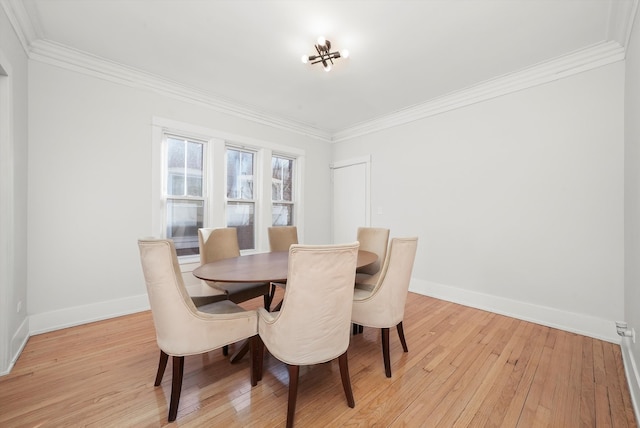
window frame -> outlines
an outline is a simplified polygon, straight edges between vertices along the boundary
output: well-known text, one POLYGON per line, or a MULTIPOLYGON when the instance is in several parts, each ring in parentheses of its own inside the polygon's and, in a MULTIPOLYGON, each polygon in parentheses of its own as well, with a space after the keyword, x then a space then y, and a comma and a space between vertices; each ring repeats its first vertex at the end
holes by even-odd
MULTIPOLYGON (((205 181, 203 185, 209 195, 204 208, 203 227, 226 227, 226 148, 232 147, 255 152, 254 198, 257 202, 255 215, 255 249, 241 251, 242 255, 269 251, 267 228, 271 226, 272 214, 271 188, 272 184, 271 163, 273 155, 294 159, 294 193, 291 197, 295 200, 294 224, 298 227, 299 237, 302 241, 303 233, 304 205, 303 201, 304 189, 304 168, 306 151, 297 147, 285 145, 190 124, 155 116, 152 120, 152 142, 151 169, 152 175, 151 236, 164 237, 166 228, 164 221, 166 214, 166 207, 163 200, 163 191, 167 177, 166 150, 162 143, 165 135, 171 135, 205 143, 204 168, 205 181)), ((191 255, 178 257, 180 265, 199 263, 199 255, 191 255)))

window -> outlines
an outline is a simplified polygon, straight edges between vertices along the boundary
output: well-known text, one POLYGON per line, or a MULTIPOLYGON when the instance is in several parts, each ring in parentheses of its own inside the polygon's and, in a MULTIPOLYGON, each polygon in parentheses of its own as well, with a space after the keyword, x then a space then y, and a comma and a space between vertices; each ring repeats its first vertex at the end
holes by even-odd
POLYGON ((227 199, 226 216, 226 225, 237 229, 239 245, 241 250, 255 249, 255 220, 256 204, 254 186, 255 169, 254 152, 228 147, 226 151, 226 195, 227 199))
POLYGON ((272 202, 272 226, 290 226, 294 225, 294 203, 293 199, 294 191, 293 186, 294 160, 285 157, 274 155, 271 162, 272 186, 271 198, 272 202))
POLYGON ((240 247, 243 254, 270 250, 267 229, 272 224, 296 225, 302 234, 303 193, 304 151, 295 147, 279 145, 264 141, 161 118, 153 118, 152 133, 152 164, 153 172, 152 191, 154 196, 151 200, 152 234, 174 240, 180 263, 187 269, 199 262, 198 229, 204 227, 237 227, 240 247))
POLYGON ((166 228, 165 237, 173 239, 178 256, 198 254, 198 229, 204 226, 205 208, 206 204, 204 184, 204 163, 205 143, 172 136, 166 136, 166 168, 167 174, 165 192, 165 222, 166 228))

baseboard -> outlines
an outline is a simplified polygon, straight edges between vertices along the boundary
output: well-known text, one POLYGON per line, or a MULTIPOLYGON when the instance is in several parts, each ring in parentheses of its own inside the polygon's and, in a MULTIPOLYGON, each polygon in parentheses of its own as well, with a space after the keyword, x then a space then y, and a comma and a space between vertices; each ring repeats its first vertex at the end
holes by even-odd
POLYGON ((7 367, 2 371, 0 371, 0 377, 6 375, 10 373, 22 351, 26 345, 29 337, 28 318, 25 318, 18 328, 16 332, 13 336, 10 343, 9 354, 9 363, 7 367))
POLYGON ((640 416, 639 399, 640 401, 640 377, 636 363, 635 364, 636 359, 632 348, 630 345, 630 338, 624 338, 621 343, 621 347, 624 369, 631 397, 633 409, 637 420, 640 416))
POLYGON ((74 307, 32 315, 29 318, 29 334, 34 335, 65 328, 139 312, 150 309, 147 294, 143 294, 126 298, 107 301, 93 304, 74 307))
POLYGON ((607 320, 583 314, 574 313, 497 296, 481 293, 422 280, 412 279, 410 291, 436 298, 512 317, 606 341, 619 344, 621 340, 615 329, 615 320, 607 320))

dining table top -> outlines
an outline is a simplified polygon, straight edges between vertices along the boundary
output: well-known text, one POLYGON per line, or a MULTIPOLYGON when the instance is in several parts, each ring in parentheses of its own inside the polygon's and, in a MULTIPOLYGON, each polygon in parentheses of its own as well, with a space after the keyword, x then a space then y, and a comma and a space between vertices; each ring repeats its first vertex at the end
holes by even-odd
MULTIPOLYGON (((285 282, 288 274, 288 251, 276 252, 259 253, 224 259, 202 265, 197 268, 193 271, 193 275, 200 279, 208 281, 227 282, 285 282)), ((356 266, 359 268, 374 263, 377 259, 377 254, 359 249, 356 266)))

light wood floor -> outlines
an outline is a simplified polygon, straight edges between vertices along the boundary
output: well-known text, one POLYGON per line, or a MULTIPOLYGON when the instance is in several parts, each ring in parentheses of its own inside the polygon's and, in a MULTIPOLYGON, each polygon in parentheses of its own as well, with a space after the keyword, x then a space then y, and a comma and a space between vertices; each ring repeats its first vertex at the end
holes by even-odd
MULTIPOLYGON (((618 345, 410 293, 406 308, 405 332, 410 352, 403 353, 394 329, 391 335, 392 379, 384 377, 379 331, 366 328, 364 334, 353 337, 349 351, 349 365, 356 406, 353 410, 346 406, 337 361, 301 369, 296 421, 296 427, 387 426, 432 427, 438 426, 571 427, 634 427, 635 421, 618 345)), ((0 378, 0 427, 50 427, 73 426, 112 427, 165 426, 171 378, 170 364, 161 387, 153 387, 159 352, 149 311, 31 337, 10 375, 0 378)), ((175 426, 264 427, 285 426, 288 377, 284 365, 266 354, 263 381, 251 389, 248 358, 233 366, 218 350, 201 356, 186 357, 182 396, 175 426)))

